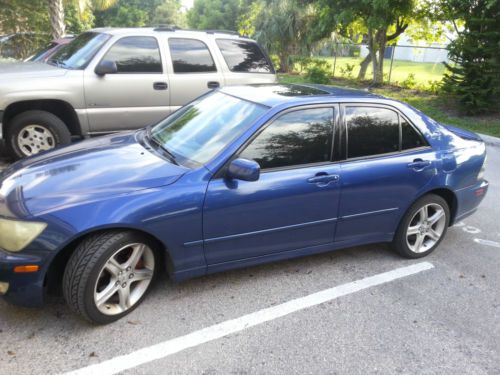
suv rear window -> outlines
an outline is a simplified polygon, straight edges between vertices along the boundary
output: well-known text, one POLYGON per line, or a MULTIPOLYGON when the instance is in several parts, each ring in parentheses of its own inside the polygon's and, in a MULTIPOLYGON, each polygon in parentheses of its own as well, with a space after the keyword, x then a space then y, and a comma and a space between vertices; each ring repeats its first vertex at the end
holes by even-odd
POLYGON ((270 63, 258 45, 252 42, 246 41, 226 39, 217 39, 216 42, 229 68, 233 72, 265 73, 273 73, 273 69, 270 63))

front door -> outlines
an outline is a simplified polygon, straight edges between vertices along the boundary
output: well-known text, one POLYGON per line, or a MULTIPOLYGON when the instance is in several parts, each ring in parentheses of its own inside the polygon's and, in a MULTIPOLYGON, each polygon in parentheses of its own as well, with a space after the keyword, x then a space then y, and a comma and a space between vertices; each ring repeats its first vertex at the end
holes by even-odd
POLYGON ((85 97, 90 128, 91 132, 105 132, 139 128, 159 121, 170 113, 169 103, 170 99, 170 93, 168 85, 168 77, 163 68, 157 38, 150 36, 132 36, 119 39, 109 49, 101 60, 107 60, 116 62, 118 71, 114 74, 107 74, 101 77, 95 74, 94 69, 86 69, 84 77, 85 97))
POLYGON ((211 265, 291 250, 326 244, 333 242, 339 199, 339 165, 331 162, 332 152, 334 108, 330 107, 300 109, 287 112, 274 120, 239 153, 238 157, 255 160, 261 167, 261 175, 259 181, 249 182, 216 178, 209 183, 204 208, 204 238, 207 263, 211 265))

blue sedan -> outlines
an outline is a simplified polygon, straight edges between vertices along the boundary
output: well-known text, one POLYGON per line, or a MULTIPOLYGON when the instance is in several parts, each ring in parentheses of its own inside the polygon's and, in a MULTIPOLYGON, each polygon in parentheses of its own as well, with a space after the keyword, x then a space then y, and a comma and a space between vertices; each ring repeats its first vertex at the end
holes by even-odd
POLYGON ((41 305, 45 291, 61 289, 69 306, 88 320, 102 324, 117 320, 132 311, 143 300, 157 274, 167 272, 172 280, 179 281, 215 272, 376 242, 389 242, 403 257, 420 258, 434 251, 444 237, 449 226, 474 212, 487 192, 488 184, 483 178, 486 156, 484 143, 476 134, 438 123, 408 105, 366 92, 324 86, 280 85, 256 85, 224 88, 207 94, 182 108, 158 124, 138 131, 111 135, 86 141, 17 162, 0 174, 0 294, 13 303, 29 306, 41 305))

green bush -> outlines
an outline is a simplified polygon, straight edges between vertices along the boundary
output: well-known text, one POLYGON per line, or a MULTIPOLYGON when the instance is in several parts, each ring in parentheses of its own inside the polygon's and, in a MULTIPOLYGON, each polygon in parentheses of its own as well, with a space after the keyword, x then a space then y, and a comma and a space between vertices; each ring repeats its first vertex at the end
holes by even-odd
POLYGON ((340 67, 339 70, 342 76, 350 79, 353 77, 353 73, 355 66, 356 65, 352 64, 346 63, 345 65, 340 67))
POLYGON ((320 59, 311 59, 311 62, 307 66, 305 70, 306 72, 306 76, 307 80, 313 83, 324 84, 328 84, 330 81, 330 76, 329 65, 327 61, 320 59))
POLYGON ((405 80, 403 80, 400 84, 401 87, 409 89, 412 89, 416 87, 417 83, 415 76, 413 73, 410 73, 405 80))

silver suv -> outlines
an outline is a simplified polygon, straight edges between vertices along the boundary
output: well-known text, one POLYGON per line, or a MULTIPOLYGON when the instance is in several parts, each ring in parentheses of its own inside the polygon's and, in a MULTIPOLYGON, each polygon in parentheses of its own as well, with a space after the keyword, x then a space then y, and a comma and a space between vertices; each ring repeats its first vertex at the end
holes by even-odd
POLYGON ((255 41, 230 32, 218 31, 193 31, 160 27, 156 28, 96 29, 83 33, 49 59, 48 64, 34 63, 0 64, 0 135, 4 138, 10 157, 21 158, 71 142, 71 137, 84 137, 121 130, 139 128, 158 121, 185 104, 207 91, 225 85, 276 82, 276 76, 270 59, 255 41))

